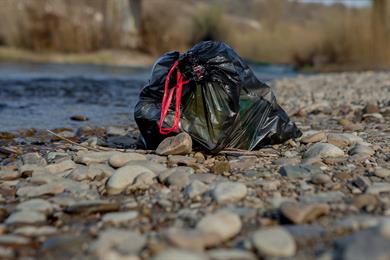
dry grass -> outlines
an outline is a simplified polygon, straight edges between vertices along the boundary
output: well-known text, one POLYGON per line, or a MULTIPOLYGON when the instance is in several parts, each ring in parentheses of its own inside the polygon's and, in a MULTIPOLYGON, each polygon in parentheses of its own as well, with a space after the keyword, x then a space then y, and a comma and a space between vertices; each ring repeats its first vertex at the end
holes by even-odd
POLYGON ((4 22, 0 25, 0 44, 41 51, 82 52, 104 49, 138 49, 156 56, 170 50, 179 50, 183 51, 196 42, 208 39, 225 41, 231 45, 244 57, 252 60, 276 63, 291 63, 299 67, 322 67, 338 65, 357 66, 372 68, 390 64, 390 49, 389 24, 380 43, 374 41, 371 23, 371 12, 367 9, 350 9, 339 5, 328 7, 317 5, 304 5, 285 0, 251 0, 246 1, 224 0, 200 1, 184 0, 143 0, 142 26, 139 37, 135 36, 134 28, 129 28, 129 0, 110 1, 98 0, 1 0, 0 16, 4 22))

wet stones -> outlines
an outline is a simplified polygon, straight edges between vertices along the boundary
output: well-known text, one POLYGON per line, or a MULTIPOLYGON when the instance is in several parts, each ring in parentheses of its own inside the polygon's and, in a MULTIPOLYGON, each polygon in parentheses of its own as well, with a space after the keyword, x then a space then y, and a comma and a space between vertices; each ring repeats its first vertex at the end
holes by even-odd
POLYGON ((156 154, 163 155, 183 155, 191 153, 192 149, 192 139, 187 133, 183 132, 173 137, 169 137, 163 140, 159 145, 156 150, 156 154))
POLYGON ((280 210, 283 216, 290 221, 295 224, 300 224, 310 222, 316 219, 321 216, 329 213, 330 209, 329 205, 324 203, 312 204, 301 204, 294 202, 285 202, 280 205, 280 210))
POLYGON ((216 202, 221 203, 226 203, 239 201, 245 197, 247 193, 247 188, 244 184, 240 183, 230 182, 223 182, 216 185, 212 192, 212 195, 216 202))
POLYGON ((293 237, 284 229, 280 227, 276 227, 274 228, 268 228, 259 230, 255 232, 252 238, 252 242, 254 246, 260 255, 266 256, 277 257, 290 257, 295 255, 297 249, 296 244, 293 237))

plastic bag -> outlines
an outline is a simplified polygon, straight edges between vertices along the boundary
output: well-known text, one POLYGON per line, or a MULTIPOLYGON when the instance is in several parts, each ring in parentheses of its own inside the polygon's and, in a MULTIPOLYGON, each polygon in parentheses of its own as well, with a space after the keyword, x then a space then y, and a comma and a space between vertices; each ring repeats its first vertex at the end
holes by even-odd
POLYGON ((248 150, 257 149, 266 145, 281 143, 291 138, 297 138, 302 134, 295 124, 291 122, 283 109, 278 105, 270 87, 259 81, 251 70, 231 47, 223 43, 210 41, 198 43, 185 53, 181 54, 175 51, 167 53, 160 57, 153 66, 150 80, 140 93, 139 100, 135 108, 134 117, 141 133, 140 140, 143 148, 155 149, 162 140, 181 131, 187 132, 193 139, 194 144, 207 151, 215 153, 225 148, 236 148, 248 150))

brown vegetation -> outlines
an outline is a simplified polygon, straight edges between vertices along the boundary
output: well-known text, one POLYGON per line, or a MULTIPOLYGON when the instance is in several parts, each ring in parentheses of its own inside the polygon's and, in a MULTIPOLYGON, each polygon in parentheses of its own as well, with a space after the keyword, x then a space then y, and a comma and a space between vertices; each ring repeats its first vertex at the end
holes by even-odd
POLYGON ((139 49, 154 56, 173 49, 184 50, 196 42, 207 39, 226 41, 235 48, 243 56, 253 60, 277 63, 292 63, 299 67, 310 67, 349 66, 364 68, 375 68, 390 64, 390 40, 388 36, 390 27, 385 21, 390 12, 383 12, 385 0, 377 0, 373 8, 348 8, 342 5, 324 6, 317 4, 301 4, 294 1, 282 0, 252 0, 244 1, 224 0, 202 1, 180 0, 142 0, 142 9, 141 26, 138 27, 131 4, 135 0, 120 0, 116 1, 94 0, 1 0, 0 16, 4 20, 0 26, 0 44, 39 51, 82 52, 104 49, 139 49))

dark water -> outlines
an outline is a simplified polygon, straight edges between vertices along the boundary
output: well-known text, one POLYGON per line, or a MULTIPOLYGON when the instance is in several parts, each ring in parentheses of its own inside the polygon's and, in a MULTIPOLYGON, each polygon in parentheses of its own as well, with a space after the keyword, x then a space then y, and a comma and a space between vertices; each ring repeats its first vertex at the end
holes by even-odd
MULTIPOLYGON (((150 69, 113 66, 58 64, 8 63, 0 63, 0 131, 11 131, 23 128, 51 129, 59 127, 77 127, 85 125, 96 126, 121 125, 129 124, 132 120, 132 113, 140 90, 149 77, 150 69), (70 120, 71 115, 83 115, 88 117, 90 121, 78 122, 70 120)), ((296 74, 292 69, 286 66, 268 66, 250 65, 261 81, 269 81, 277 78, 295 76, 296 74)))

